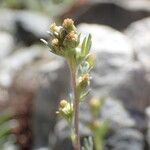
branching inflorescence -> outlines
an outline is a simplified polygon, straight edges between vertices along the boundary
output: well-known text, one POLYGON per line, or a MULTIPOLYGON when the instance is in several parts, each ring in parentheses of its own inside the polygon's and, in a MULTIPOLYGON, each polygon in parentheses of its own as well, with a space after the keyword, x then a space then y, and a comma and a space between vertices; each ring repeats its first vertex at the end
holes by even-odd
POLYGON ((71 138, 75 150, 80 150, 81 148, 80 144, 79 125, 79 106, 81 102, 85 99, 89 92, 89 88, 90 80, 91 78, 89 73, 90 71, 93 67, 95 63, 95 59, 94 55, 90 54, 91 42, 91 37, 90 33, 89 36, 85 37, 81 43, 80 38, 80 34, 78 33, 76 28, 72 19, 65 19, 63 22, 62 26, 57 26, 54 22, 50 27, 50 38, 48 41, 42 40, 50 49, 50 52, 63 57, 66 59, 69 65, 70 69, 71 76, 72 90, 72 96, 71 100, 61 100, 59 106, 57 113, 65 119, 67 120, 68 124, 71 128, 71 138))

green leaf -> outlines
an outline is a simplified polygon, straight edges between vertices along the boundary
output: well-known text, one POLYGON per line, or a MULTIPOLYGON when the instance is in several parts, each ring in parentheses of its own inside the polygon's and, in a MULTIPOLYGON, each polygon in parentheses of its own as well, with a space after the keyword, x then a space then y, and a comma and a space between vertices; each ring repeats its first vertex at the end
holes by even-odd
POLYGON ((92 42, 91 39, 91 34, 89 34, 89 36, 84 38, 83 43, 82 41, 81 52, 81 56, 85 57, 89 52, 91 47, 92 42))
POLYGON ((8 114, 2 114, 0 117, 0 125, 1 125, 6 122, 10 120, 11 118, 12 120, 12 115, 8 114))
POLYGON ((6 124, 0 125, 0 147, 2 147, 5 142, 6 142, 9 137, 11 133, 11 130, 8 124, 9 123, 4 123, 6 124))
POLYGON ((88 52, 87 55, 89 53, 92 43, 91 38, 92 38, 90 33, 87 40, 87 47, 86 48, 88 52))
POLYGON ((84 100, 88 95, 90 91, 89 90, 87 91, 82 93, 80 97, 80 101, 84 101, 84 100))
POLYGON ((91 70, 95 65, 96 60, 95 55, 91 54, 90 54, 86 57, 86 61, 89 63, 91 70))
POLYGON ((84 147, 83 145, 82 150, 93 150, 93 142, 92 137, 87 137, 89 138, 85 138, 84 141, 84 147))

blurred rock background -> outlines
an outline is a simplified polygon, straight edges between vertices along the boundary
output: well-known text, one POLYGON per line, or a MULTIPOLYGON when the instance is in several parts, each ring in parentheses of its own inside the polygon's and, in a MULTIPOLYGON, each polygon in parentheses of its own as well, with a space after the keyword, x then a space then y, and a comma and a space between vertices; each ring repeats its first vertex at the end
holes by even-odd
MULTIPOLYGON (((14 119, 17 123, 14 132, 15 136, 11 137, 5 145, 3 150, 71 150, 72 146, 69 140, 65 122, 57 117, 55 113, 60 99, 65 98, 70 89, 69 71, 66 62, 61 58, 59 58, 50 53, 47 48, 40 42, 40 38, 48 39, 46 32, 49 28, 49 24, 55 21, 59 23, 67 17, 73 18, 78 26, 78 30, 83 33, 83 36, 91 32, 93 39, 92 52, 96 54, 97 60, 96 65, 92 72, 92 79, 91 92, 89 99, 93 97, 105 97, 105 102, 101 114, 101 119, 109 119, 111 128, 106 140, 105 150, 150 150, 150 0, 52 0, 19 0, 1 0, 0 4, 0 114, 7 110, 16 115, 14 119), (15 144, 11 144, 13 139, 15 144)), ((85 125, 89 120, 90 116, 88 106, 81 106, 81 130, 82 138, 91 134, 85 125)))

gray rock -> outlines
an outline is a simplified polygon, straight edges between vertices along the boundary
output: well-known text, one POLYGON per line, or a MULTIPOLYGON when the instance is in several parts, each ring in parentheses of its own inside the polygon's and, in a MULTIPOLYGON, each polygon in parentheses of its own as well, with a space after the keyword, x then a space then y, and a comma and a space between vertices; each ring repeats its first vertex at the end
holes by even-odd
POLYGON ((50 62, 44 65, 39 68, 39 75, 41 79, 40 86, 40 87, 37 92, 36 96, 34 100, 34 107, 35 105, 34 112, 34 130, 35 142, 34 147, 37 148, 43 146, 48 146, 49 143, 48 138, 50 133, 51 138, 50 140, 54 142, 55 138, 54 133, 54 127, 56 123, 56 119, 57 117, 55 112, 56 112, 58 105, 58 104, 61 99, 65 99, 67 94, 69 91, 69 72, 68 68, 62 59, 59 58, 59 60, 57 59, 50 62), (39 135, 40 132, 40 137, 39 135))
POLYGON ((51 150, 47 147, 41 147, 43 148, 34 149, 37 150, 51 150))
POLYGON ((107 143, 111 148, 112 146, 112 150, 143 150, 144 139, 143 136, 138 130, 134 129, 126 128, 122 128, 124 129, 119 129, 113 136, 108 139, 107 143))
POLYGON ((15 33, 15 36, 17 43, 18 41, 23 43, 26 45, 30 45, 36 42, 39 42, 40 37, 41 38, 45 38, 47 37, 47 33, 46 32, 48 29, 49 25, 52 21, 51 19, 46 16, 46 15, 31 11, 15 10, 4 9, 0 10, 0 28, 1 30, 5 30, 10 32, 15 33))
POLYGON ((150 39, 149 35, 150 31, 150 19, 149 17, 144 19, 143 19, 133 23, 126 29, 125 33, 129 38, 133 47, 136 52, 138 56, 138 58, 142 63, 148 67, 149 67, 149 61, 150 55, 149 51, 150 47, 150 42, 149 44, 150 39))
POLYGON ((93 0, 93 2, 98 2, 102 1, 100 2, 114 3, 120 6, 129 10, 141 10, 150 11, 150 7, 148 6, 150 6, 150 2, 146 0, 138 1, 140 0, 120 0, 122 1, 118 0, 93 0))
POLYGON ((0 49, 0 64, 2 60, 14 50, 14 41, 13 37, 9 34, 5 32, 0 32, 0 46, 1 44, 0 49))
POLYGON ((117 131, 120 128, 128 128, 126 127, 130 128, 135 126, 135 122, 134 120, 127 111, 124 107, 122 103, 116 100, 112 100, 111 98, 107 99, 106 99, 103 107, 102 108, 101 115, 103 119, 104 120, 108 120, 110 124, 110 126, 113 130, 117 131))
POLYGON ((96 55, 96 65, 93 71, 92 76, 93 80, 92 81, 92 87, 93 95, 97 95, 101 89, 100 95, 101 94, 108 95, 111 87, 118 82, 123 78, 122 76, 124 68, 128 65, 129 62, 132 62, 132 48, 128 40, 124 35, 117 31, 113 29, 106 26, 82 24, 78 27, 79 31, 86 35, 91 32, 92 38, 92 49, 91 47, 92 52, 96 55), (103 89, 107 89, 108 90, 103 90, 103 89), (115 80, 117 77, 117 81, 115 80))
POLYGON ((107 25, 119 30, 123 30, 124 29, 131 23, 137 20, 141 19, 150 15, 150 9, 148 8, 150 3, 145 1, 140 3, 139 0, 136 0, 139 2, 131 2, 131 0, 124 1, 114 0, 96 0, 92 1, 85 1, 81 3, 78 0, 78 4, 74 4, 76 5, 68 12, 64 18, 70 16, 68 17, 74 18, 77 20, 77 24, 84 23, 93 23, 107 25), (73 8, 73 12, 72 10, 73 8))
POLYGON ((46 32, 48 29, 49 25, 51 21, 48 17, 43 14, 27 11, 20 11, 16 12, 15 26, 16 30, 15 34, 16 40, 16 41, 24 44, 28 46, 32 45, 34 43, 38 43, 40 42, 40 38, 47 38, 47 36, 46 32))
POLYGON ((5 58, 0 64, 0 85, 7 88, 10 87, 13 81, 14 77, 19 70, 23 69, 24 66, 31 63, 32 62, 36 59, 40 57, 41 57, 42 53, 41 48, 37 46, 33 46, 29 48, 24 48, 17 51, 8 57, 5 58))
POLYGON ((15 11, 8 9, 1 9, 0 12, 0 30, 6 30, 4 31, 14 32, 15 28, 15 23, 16 15, 16 11, 15 11))
POLYGON ((147 127, 148 130, 147 137, 147 141, 149 144, 149 148, 150 146, 150 108, 149 106, 146 110, 147 120, 148 129, 147 127))
POLYGON ((93 45, 92 49, 96 54, 97 60, 96 65, 94 69, 92 75, 92 79, 93 77, 91 88, 92 86, 92 96, 102 96, 107 97, 109 96, 115 99, 122 100, 127 108, 138 110, 143 112, 144 108, 146 108, 149 103, 149 93, 150 87, 149 76, 148 78, 149 73, 147 70, 146 66, 144 66, 138 61, 134 61, 133 56, 133 51, 128 38, 124 35, 115 30, 105 26, 91 25, 83 24, 79 26, 79 31, 86 34, 91 32, 93 39, 93 45))

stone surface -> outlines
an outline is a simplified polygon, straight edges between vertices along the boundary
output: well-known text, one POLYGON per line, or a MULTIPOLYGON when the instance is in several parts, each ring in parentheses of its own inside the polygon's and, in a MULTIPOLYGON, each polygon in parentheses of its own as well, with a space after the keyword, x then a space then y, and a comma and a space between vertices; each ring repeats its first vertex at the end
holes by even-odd
POLYGON ((91 86, 92 86, 92 92, 91 92, 93 96, 102 96, 107 97, 109 96, 115 99, 118 99, 124 102, 125 106, 130 109, 134 109, 139 111, 144 112, 144 110, 150 102, 149 97, 149 93, 150 85, 147 68, 141 64, 141 62, 134 60, 134 53, 131 46, 128 38, 124 35, 119 32, 108 27, 95 25, 88 25, 84 24, 79 26, 79 31, 84 34, 91 33, 93 38, 93 45, 92 49, 96 54, 97 62, 92 74, 92 78, 93 78, 91 86))
POLYGON ((24 66, 33 62, 34 60, 39 58, 40 57, 41 57, 42 52, 40 47, 35 46, 31 46, 33 47, 27 48, 24 49, 24 48, 17 51, 8 57, 3 60, 0 64, 0 85, 4 87, 9 87, 13 81, 14 77, 17 72, 18 71, 22 69, 23 69, 24 66))
POLYGON ((134 120, 127 111, 124 107, 122 103, 116 100, 109 98, 110 99, 105 100, 105 102, 101 112, 101 115, 104 120, 109 120, 111 128, 116 131, 120 128, 128 128, 126 127, 130 128, 135 126, 135 122, 134 120))
POLYGON ((143 150, 143 141, 144 143, 143 139, 144 139, 142 134, 137 130, 135 129, 126 128, 122 129, 119 129, 113 136, 108 139, 107 145, 113 150, 143 150))
MULTIPOLYGON (((150 11, 150 7, 148 6, 150 6, 150 2, 147 0, 141 0, 143 1, 139 0, 120 0, 122 1, 118 0, 94 0, 91 2, 95 3, 99 3, 100 2, 105 3, 103 2, 109 3, 113 3, 123 7, 124 8, 134 10, 145 10, 150 11)), ((88 0, 89 2, 91 1, 89 0, 88 0)))
POLYGON ((2 60, 14 50, 14 40, 12 36, 13 35, 11 35, 8 33, 4 32, 0 32, 0 46, 1 44, 0 49, 0 64, 2 60))
POLYGON ((15 145, 11 143, 11 140, 10 142, 6 142, 4 146, 5 147, 1 149, 3 150, 19 150, 19 148, 15 145))
POLYGON ((56 112, 58 105, 58 104, 61 99, 65 99, 67 94, 69 91, 69 75, 68 77, 69 72, 68 68, 64 62, 64 61, 59 58, 59 61, 58 59, 43 65, 39 71, 39 75, 41 76, 41 80, 40 87, 37 91, 36 98, 35 96, 34 103, 34 129, 35 143, 34 147, 37 148, 43 146, 48 146, 49 140, 48 142, 49 133, 52 137, 51 141, 54 137, 54 127, 56 123, 56 119, 57 117, 55 112, 56 112), (38 136, 39 134, 40 132, 40 136, 38 136))
POLYGON ((148 128, 147 137, 147 141, 149 145, 150 148, 150 108, 149 106, 146 110, 147 120, 147 126, 148 124, 147 130, 148 128))
POLYGON ((41 38, 45 38, 47 37, 47 33, 46 32, 49 28, 49 24, 52 23, 52 20, 51 20, 46 16, 39 13, 32 12, 28 11, 19 11, 15 14, 17 14, 15 22, 16 28, 16 33, 17 41, 23 42, 24 44, 29 45, 33 44, 35 42, 40 42, 39 39, 41 38))
POLYGON ((141 2, 141 4, 138 2, 133 3, 129 1, 128 2, 118 1, 117 0, 115 1, 107 0, 103 1, 99 0, 101 1, 92 1, 84 2, 81 6, 79 2, 78 2, 80 6, 79 7, 76 3, 75 6, 63 17, 65 18, 69 16, 69 17, 77 19, 76 20, 77 24, 84 23, 93 23, 107 25, 119 30, 123 30, 124 29, 131 23, 137 20, 141 19, 150 15, 150 9, 148 9, 149 4, 150 5, 147 1, 147 3, 141 2))
POLYGON ((3 30, 8 31, 13 33, 15 29, 15 23, 16 13, 14 12, 17 12, 12 10, 6 9, 1 9, 0 12, 0 30, 3 30))
POLYGON ((150 54, 149 50, 150 48, 150 42, 149 44, 150 38, 150 17, 143 19, 133 23, 125 30, 125 34, 129 37, 130 41, 133 46, 133 48, 137 54, 138 55, 138 59, 145 65, 147 66, 145 67, 149 67, 150 61, 149 62, 150 54))
POLYGON ((49 27, 50 22, 51 23, 52 23, 52 19, 49 19, 46 15, 31 11, 15 10, 4 9, 0 10, 0 30, 5 30, 15 34, 16 41, 22 43, 26 45, 30 45, 36 42, 39 42, 39 39, 42 38, 46 38, 47 36, 46 30, 47 31, 49 27))

